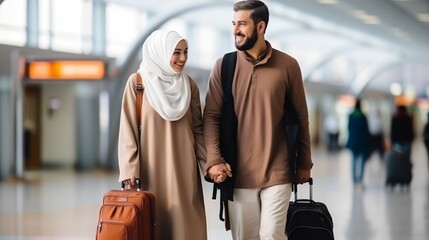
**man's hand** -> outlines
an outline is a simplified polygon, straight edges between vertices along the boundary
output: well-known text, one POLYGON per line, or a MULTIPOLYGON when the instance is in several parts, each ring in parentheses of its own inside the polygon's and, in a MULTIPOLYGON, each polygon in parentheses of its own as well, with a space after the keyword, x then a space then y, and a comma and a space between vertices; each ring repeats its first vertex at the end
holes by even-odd
POLYGON ((301 184, 305 183, 309 181, 311 176, 311 171, 310 169, 306 170, 301 169, 297 169, 296 178, 297 183, 301 184))
POLYGON ((229 177, 232 177, 232 171, 230 165, 227 163, 221 163, 211 166, 208 170, 208 174, 211 180, 216 183, 220 183, 226 180, 228 176, 229 177))

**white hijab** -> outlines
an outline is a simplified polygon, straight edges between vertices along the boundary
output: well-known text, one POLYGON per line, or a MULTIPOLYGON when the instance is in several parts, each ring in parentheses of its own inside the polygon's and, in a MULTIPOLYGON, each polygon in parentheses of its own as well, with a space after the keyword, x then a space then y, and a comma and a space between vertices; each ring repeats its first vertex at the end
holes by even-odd
POLYGON ((189 80, 187 75, 184 71, 180 72, 175 71, 170 64, 170 60, 177 45, 181 40, 186 40, 174 31, 156 30, 144 41, 142 52, 142 61, 140 65, 139 72, 142 76, 144 87, 144 91, 150 104, 163 119, 170 121, 175 121, 181 119, 187 111, 190 105, 191 93, 189 80))

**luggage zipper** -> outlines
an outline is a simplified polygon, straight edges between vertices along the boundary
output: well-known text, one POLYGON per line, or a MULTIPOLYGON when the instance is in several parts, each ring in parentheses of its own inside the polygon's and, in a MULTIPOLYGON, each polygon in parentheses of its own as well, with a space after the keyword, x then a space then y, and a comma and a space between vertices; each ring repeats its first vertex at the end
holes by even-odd
POLYGON ((320 214, 321 217, 329 224, 332 229, 333 227, 333 222, 326 216, 322 210, 318 209, 300 209, 296 211, 290 216, 290 218, 291 220, 294 216, 303 212, 312 212, 320 214))
POLYGON ((121 225, 125 226, 127 235, 128 235, 128 234, 130 230, 130 229, 129 225, 121 221, 105 220, 104 221, 100 221, 98 226, 98 230, 99 234, 101 232, 103 227, 103 223, 106 224, 112 224, 121 225))
MULTIPOLYGON (((100 212, 102 211, 103 207, 108 206, 120 206, 131 207, 135 210, 137 218, 138 226, 139 226, 142 224, 139 217, 141 214, 139 207, 134 203, 130 202, 120 202, 122 203, 107 202, 100 208, 100 212)), ((110 221, 102 220, 101 220, 99 225, 100 229, 101 227, 102 222, 114 223, 118 224, 122 224, 126 226, 127 230, 128 233, 129 229, 129 226, 126 224, 120 221, 108 220, 110 221)), ((142 233, 140 228, 138 228, 139 236, 142 236, 143 233, 142 233)), ((101 229, 98 230, 101 231, 101 229)))

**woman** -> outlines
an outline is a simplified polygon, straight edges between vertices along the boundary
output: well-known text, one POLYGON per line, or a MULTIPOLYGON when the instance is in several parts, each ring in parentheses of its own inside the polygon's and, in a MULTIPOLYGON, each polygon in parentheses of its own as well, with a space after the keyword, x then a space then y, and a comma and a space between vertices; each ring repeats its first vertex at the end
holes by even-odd
POLYGON ((129 78, 123 94, 118 147, 120 176, 118 180, 131 185, 135 185, 135 178, 141 178, 143 189, 154 193, 156 200, 156 209, 157 239, 166 240, 185 240, 194 239, 203 240, 207 239, 206 220, 199 166, 206 161, 205 150, 203 143, 203 130, 199 91, 196 84, 184 71, 188 50, 187 41, 175 31, 156 30, 147 39, 143 45, 143 59, 137 74, 141 75, 144 89, 141 116, 141 123, 140 146, 138 146, 138 134, 136 118, 136 95, 134 90, 136 74, 132 74, 129 78))

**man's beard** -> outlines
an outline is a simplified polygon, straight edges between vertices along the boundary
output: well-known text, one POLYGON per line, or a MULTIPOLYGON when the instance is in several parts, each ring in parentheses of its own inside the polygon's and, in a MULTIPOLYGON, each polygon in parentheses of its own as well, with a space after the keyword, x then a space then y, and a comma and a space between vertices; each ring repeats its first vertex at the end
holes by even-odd
POLYGON ((235 45, 238 50, 245 51, 250 49, 253 48, 258 39, 258 37, 257 32, 255 27, 254 30, 251 36, 240 46, 235 41, 235 45))

